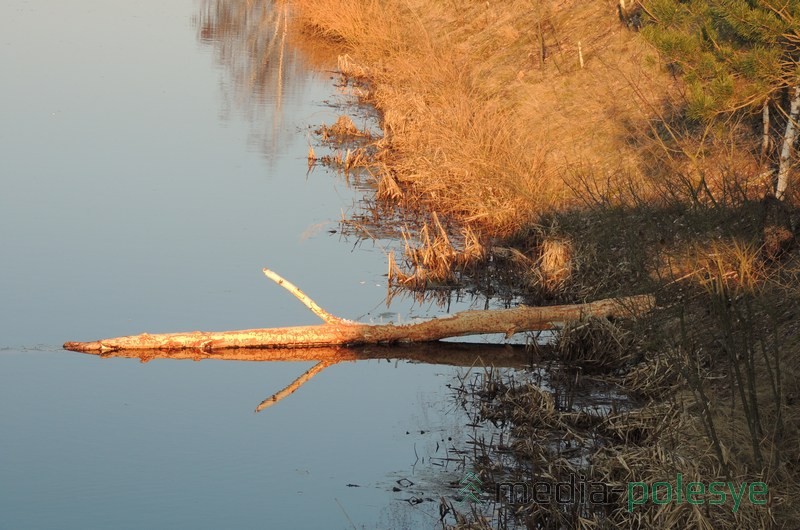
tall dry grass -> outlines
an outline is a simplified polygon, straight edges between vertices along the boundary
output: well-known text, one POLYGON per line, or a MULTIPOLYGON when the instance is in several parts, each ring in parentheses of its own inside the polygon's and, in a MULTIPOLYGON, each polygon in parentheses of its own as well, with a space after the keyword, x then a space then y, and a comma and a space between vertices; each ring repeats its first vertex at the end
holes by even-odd
POLYGON ((625 134, 622 123, 643 117, 633 98, 629 80, 640 82, 641 63, 635 39, 619 26, 612 6, 574 1, 515 0, 499 5, 461 0, 434 2, 422 0, 294 0, 295 20, 303 30, 327 38, 343 55, 339 64, 344 74, 364 78, 369 82, 366 99, 381 112, 384 135, 381 163, 383 178, 391 178, 393 200, 440 213, 472 228, 483 238, 509 236, 535 221, 540 212, 565 203, 571 195, 563 180, 570 165, 597 167, 602 174, 628 166, 632 154, 617 140, 625 134), (581 42, 586 67, 578 65, 577 42, 581 42))
MULTIPOLYGON (((554 271, 551 282, 574 299, 641 289, 655 289, 669 311, 640 330, 650 346, 634 353, 645 361, 622 374, 621 382, 652 402, 635 413, 602 424, 619 443, 595 464, 613 482, 660 480, 681 470, 698 477, 764 478, 774 495, 768 508, 739 514, 652 510, 632 521, 621 512, 604 521, 643 527, 768 527, 776 520, 797 521, 796 507, 788 505, 797 492, 798 435, 796 414, 798 329, 793 321, 798 293, 790 288, 765 296, 757 287, 788 273, 764 270, 748 200, 765 188, 758 160, 740 152, 742 127, 727 132, 682 130, 679 109, 661 109, 664 100, 679 105, 679 98, 665 98, 670 84, 645 46, 617 23, 613 2, 511 0, 498 4, 460 0, 293 0, 297 23, 306 31, 327 38, 339 51, 342 74, 364 80, 361 94, 380 111, 384 134, 377 159, 379 198, 425 212, 416 240, 408 233, 406 257, 424 272, 415 278, 402 273, 392 258, 392 274, 410 283, 431 280, 432 271, 446 271, 459 262, 456 242, 442 226, 467 225, 477 241, 508 236, 541 219, 538 214, 571 204, 579 194, 602 208, 560 213, 565 229, 539 238, 571 243, 524 254, 509 253, 545 277, 544 269, 554 271), (675 313, 684 309, 689 328, 682 332, 675 313), (577 53, 579 43, 584 59, 582 68, 577 53)), ((573 360, 597 366, 590 347, 561 351, 573 360)), ((530 445, 531 432, 519 438, 530 445)))

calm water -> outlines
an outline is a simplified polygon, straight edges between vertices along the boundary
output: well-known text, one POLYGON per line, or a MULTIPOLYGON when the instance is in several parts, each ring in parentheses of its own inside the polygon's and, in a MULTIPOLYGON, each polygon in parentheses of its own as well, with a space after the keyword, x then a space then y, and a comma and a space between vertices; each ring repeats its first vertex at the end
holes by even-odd
MULTIPOLYGON (((289 398, 257 415, 254 406, 312 366, 312 362, 280 363, 105 359, 60 350, 61 342, 139 333, 203 329, 214 330, 316 323, 317 318, 259 272, 267 265, 298 284, 322 306, 341 317, 368 319, 384 310, 386 258, 379 246, 344 241, 330 232, 360 196, 335 175, 317 170, 306 176, 307 129, 338 116, 328 102, 337 96, 330 73, 304 68, 301 54, 285 44, 264 71, 256 69, 234 8, 244 2, 53 0, 5 0, 0 27, 0 258, 0 528, 377 528, 432 527, 438 522, 438 504, 429 501, 413 507, 405 500, 460 471, 441 472, 429 459, 443 456, 444 447, 463 445, 462 421, 447 396, 456 368, 396 361, 358 361, 331 366, 289 398), (229 14, 222 34, 204 29, 203 20, 229 14), (392 491, 402 477, 416 484, 392 491)), ((441 310, 400 301, 388 309, 403 316, 434 316, 441 310)))

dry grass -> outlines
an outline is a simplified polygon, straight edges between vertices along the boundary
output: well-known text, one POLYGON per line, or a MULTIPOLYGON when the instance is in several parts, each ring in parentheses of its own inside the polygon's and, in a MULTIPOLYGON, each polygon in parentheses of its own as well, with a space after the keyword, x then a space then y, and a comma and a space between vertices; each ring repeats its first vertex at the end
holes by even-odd
POLYGON ((710 293, 717 293, 723 290, 731 292, 735 296, 744 292, 751 293, 758 290, 768 279, 768 272, 759 248, 755 243, 732 239, 723 239, 715 241, 692 244, 670 250, 663 260, 656 261, 651 275, 655 278, 671 278, 671 283, 691 283, 702 286, 710 293))
MULTIPOLYGON (((740 454, 735 436, 747 440, 746 433, 726 433, 725 466, 718 458, 696 413, 694 398, 687 393, 677 392, 628 410, 603 412, 587 410, 571 399, 560 397, 564 389, 546 390, 528 376, 491 370, 477 374, 461 393, 477 401, 469 410, 476 411, 475 424, 490 423, 502 431, 488 440, 477 438, 477 450, 471 464, 483 481, 484 491, 491 491, 496 483, 540 481, 568 482, 571 475, 585 476, 593 483, 603 483, 619 492, 610 505, 537 503, 488 505, 491 513, 473 513, 470 517, 458 519, 454 528, 469 528, 468 524, 479 524, 481 528, 707 528, 779 528, 789 498, 797 491, 796 480, 788 480, 787 469, 754 470, 740 454), (665 481, 674 483, 678 472, 686 482, 730 481, 735 484, 763 480, 769 485, 770 499, 766 506, 753 505, 745 499, 734 513, 731 500, 724 506, 694 506, 687 503, 647 504, 627 510, 627 487, 629 482, 652 484, 665 481)), ((739 425, 739 420, 721 411, 717 423, 720 427, 739 425)), ((579 388, 590 384, 579 378, 574 385, 579 388)), ((724 408, 723 398, 713 400, 724 408)))
POLYGON ((570 194, 562 179, 571 165, 591 166, 604 174, 633 168, 634 151, 619 145, 626 122, 641 120, 644 115, 635 102, 633 83, 639 91, 664 85, 656 68, 641 66, 645 48, 618 23, 612 4, 599 3, 516 0, 500 7, 461 0, 433 3, 421 0, 295 0, 294 4, 298 22, 305 30, 332 40, 341 52, 339 67, 345 75, 369 80, 367 100, 382 112, 384 178, 392 179, 384 187, 383 199, 412 201, 472 228, 482 238, 509 235, 536 220, 539 212, 568 200, 570 194), (577 41, 581 42, 586 68, 578 64, 577 41))
MULTIPOLYGON (((558 354, 571 368, 614 373, 614 381, 645 401, 635 411, 596 413, 564 407, 556 394, 536 386, 497 382, 489 384, 478 407, 482 420, 508 426, 512 441, 503 447, 521 459, 521 470, 542 469, 552 476, 582 470, 611 484, 665 480, 679 472, 705 482, 723 476, 733 481, 762 478, 775 496, 764 510, 748 505, 739 512, 683 506, 649 507, 630 515, 623 508, 597 515, 532 505, 518 512, 523 522, 539 528, 628 527, 766 528, 777 520, 797 521, 797 508, 784 504, 798 492, 798 419, 788 406, 797 396, 797 328, 790 322, 797 305, 796 274, 775 270, 764 258, 750 200, 769 186, 757 158, 743 151, 747 127, 734 125, 727 132, 682 130, 679 102, 646 46, 617 22, 613 2, 510 0, 501 5, 463 0, 293 0, 295 22, 306 32, 328 39, 339 51, 338 67, 345 77, 357 80, 356 93, 379 110, 384 135, 364 159, 357 150, 337 153, 335 163, 342 167, 368 166, 375 175, 377 200, 420 214, 414 230, 404 229, 404 258, 390 257, 389 276, 395 284, 421 289, 453 283, 460 266, 495 252, 496 240, 515 235, 521 241, 502 258, 523 267, 531 285, 550 295, 576 299, 644 290, 657 291, 664 310, 637 332, 646 338, 640 345, 608 322, 571 325, 562 332, 558 354), (591 455, 592 470, 579 469, 571 458, 591 455), (557 221, 548 226, 541 213, 555 211, 557 221), (573 208, 580 198, 600 208, 573 208), (580 41, 584 65, 577 60, 580 41)), ((490 477, 504 461, 485 452, 480 461, 490 477)), ((353 136, 343 119, 341 137, 353 136)))
POLYGON ((561 238, 546 238, 541 245, 540 252, 539 269, 543 278, 543 282, 547 289, 554 291, 558 291, 568 281, 572 274, 573 258, 573 247, 569 240, 561 238))
POLYGON ((393 252, 389 256, 389 284, 399 286, 411 290, 421 290, 444 284, 451 284, 455 282, 455 272, 462 269, 471 263, 483 258, 485 248, 478 240, 474 232, 468 227, 464 228, 456 242, 442 224, 437 213, 432 211, 429 221, 423 222, 415 237, 406 228, 402 232, 404 243, 404 262, 401 268, 397 263, 393 252))
POLYGON ((315 132, 325 141, 330 141, 338 143, 345 143, 357 139, 370 139, 371 135, 368 131, 359 129, 347 115, 340 115, 334 124, 330 126, 324 124, 315 132))
POLYGON ((636 352, 631 334, 614 325, 605 319, 590 319, 584 322, 574 322, 568 324, 558 332, 556 347, 558 359, 570 367, 577 367, 589 371, 611 371, 619 368, 631 361, 636 352))
MULTIPOLYGON (((200 21, 201 39, 218 42, 220 59, 231 63, 235 79, 258 98, 282 94, 292 80, 292 43, 303 43, 287 25, 327 39, 338 52, 338 67, 359 96, 379 108, 384 137, 372 138, 345 116, 320 131, 336 151, 320 158, 310 147, 307 161, 332 165, 347 175, 358 171, 376 193, 372 221, 381 224, 396 205, 419 215, 411 228, 390 227, 405 244, 402 258, 389 257, 392 283, 417 289, 415 295, 447 298, 445 290, 467 264, 489 255, 512 263, 537 297, 573 301, 646 291, 657 293, 661 309, 635 329, 623 330, 603 320, 572 324, 561 331, 556 352, 562 364, 548 388, 530 381, 502 381, 489 371, 474 410, 481 420, 508 430, 501 443, 485 442, 477 462, 488 479, 501 480, 506 472, 520 480, 582 471, 610 484, 666 480, 678 473, 705 481, 721 476, 734 481, 764 479, 770 486, 770 505, 760 508, 745 504, 740 512, 684 506, 648 507, 629 515, 623 508, 598 514, 533 504, 515 512, 524 524, 539 528, 596 527, 766 528, 778 521, 788 528, 797 527, 800 459, 800 361, 797 316, 800 306, 800 257, 788 247, 800 214, 792 211, 793 223, 760 223, 754 201, 770 183, 757 156, 746 151, 748 127, 738 123, 725 130, 691 130, 681 122, 679 98, 663 97, 670 83, 647 62, 648 50, 615 20, 614 2, 512 0, 499 4, 461 0, 294 0, 269 11, 264 3, 228 1, 209 4, 200 21), (620 409, 575 407, 575 394, 590 382, 587 371, 636 397, 620 409), (513 234, 515 249, 497 240, 513 234), (509 453, 523 464, 509 470, 509 453), (578 41, 583 51, 583 68, 577 58, 578 41)), ((474 528, 490 527, 473 512, 474 528)))
POLYGON ((795 406, 800 390, 800 332, 795 318, 800 304, 800 255, 793 249, 774 260, 763 248, 761 203, 744 202, 734 207, 711 206, 619 209, 605 207, 573 215, 562 211, 552 228, 527 236, 531 246, 505 250, 506 258, 526 267, 535 266, 542 240, 569 240, 573 248, 573 278, 566 287, 574 293, 591 292, 597 284, 606 294, 616 289, 648 288, 658 296, 660 309, 625 331, 604 321, 570 324, 555 345, 555 357, 563 363, 546 389, 538 382, 487 381, 478 410, 483 419, 504 428, 504 449, 487 440, 486 453, 473 464, 495 480, 531 482, 540 472, 559 477, 576 471, 622 488, 629 482, 673 481, 679 472, 685 480, 746 482, 762 481, 769 485, 770 499, 765 507, 743 503, 735 514, 729 506, 649 505, 628 514, 623 498, 611 511, 595 515, 540 505, 505 507, 519 518, 492 522, 492 527, 510 528, 538 522, 536 528, 613 528, 795 528, 800 516, 795 498, 800 492, 797 470, 800 463, 800 419, 795 406), (565 386, 589 372, 616 384, 635 399, 633 409, 598 416, 560 406, 565 386), (553 440, 567 440, 590 456, 591 469, 577 468, 553 440), (508 461, 510 449, 519 467, 508 461))

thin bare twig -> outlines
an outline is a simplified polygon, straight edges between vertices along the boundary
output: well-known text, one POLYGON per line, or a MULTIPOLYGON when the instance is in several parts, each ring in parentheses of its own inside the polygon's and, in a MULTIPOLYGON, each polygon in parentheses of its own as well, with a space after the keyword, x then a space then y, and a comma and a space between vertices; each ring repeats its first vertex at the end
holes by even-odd
POLYGON ((344 320, 329 313, 323 309, 297 287, 293 284, 279 275, 275 272, 264 267, 263 273, 269 278, 287 290, 313 312, 325 322, 331 324, 341 323, 344 320))

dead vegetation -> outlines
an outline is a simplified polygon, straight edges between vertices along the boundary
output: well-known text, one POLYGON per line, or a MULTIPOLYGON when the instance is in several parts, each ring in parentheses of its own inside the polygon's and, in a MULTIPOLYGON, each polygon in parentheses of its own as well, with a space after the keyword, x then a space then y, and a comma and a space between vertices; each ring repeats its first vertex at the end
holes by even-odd
MULTIPOLYGON (((743 314, 727 337, 713 321, 746 307, 743 297, 728 308, 719 307, 695 322, 677 323, 678 329, 669 329, 679 308, 665 309, 658 317, 625 329, 609 322, 591 321, 561 335, 552 348, 552 353, 593 351, 605 361, 604 365, 588 364, 578 355, 550 367, 544 380, 540 372, 485 370, 465 379, 460 393, 477 426, 489 424, 495 429, 487 439, 478 433, 472 467, 489 496, 477 512, 459 519, 453 528, 755 528, 792 527, 798 511, 792 500, 800 489, 795 473, 800 457, 797 448, 797 418, 783 392, 797 393, 797 359, 787 360, 778 376, 775 349, 794 348, 772 330, 753 329, 757 312, 777 305, 779 312, 786 309, 772 294, 769 298, 751 298, 752 317, 743 314), (679 473, 684 481, 764 482, 769 485, 769 501, 764 507, 744 502, 733 511, 731 501, 724 505, 693 506, 685 503, 643 504, 631 509, 629 483, 673 482, 679 473), (578 489, 572 490, 571 503, 542 498, 534 501, 498 484, 568 484, 577 477, 588 483, 604 485, 610 493, 606 503, 578 502, 578 489), (638 331, 655 323, 662 327, 659 344, 648 346, 638 331), (736 359, 714 350, 718 341, 735 343, 736 359), (628 393, 614 397, 608 389, 622 387, 628 393), (759 435, 757 444, 752 436, 754 428, 759 435), (645 350, 647 359, 635 359, 645 350)), ((785 320, 776 323, 784 332, 795 324, 785 320)), ((693 304, 703 304, 699 290, 693 304)), ((545 347, 543 359, 549 358, 545 347)))
POLYGON ((734 513, 728 507, 652 505, 627 513, 622 496, 600 510, 581 505, 505 504, 488 522, 474 505, 456 516, 462 528, 525 526, 535 528, 743 528, 796 527, 800 437, 797 414, 800 338, 795 320, 800 307, 800 264, 793 239, 800 215, 792 206, 772 214, 760 198, 773 185, 759 153, 747 148, 752 131, 747 122, 701 128, 685 120, 680 84, 660 69, 656 56, 631 29, 632 21, 618 22, 615 2, 512 0, 501 4, 460 0, 292 0, 290 26, 322 39, 339 54, 338 67, 354 95, 378 109, 382 136, 365 134, 349 119, 321 129, 320 136, 335 148, 327 158, 310 151, 308 163, 322 162, 366 181, 374 192, 369 209, 356 223, 366 234, 389 219, 401 221, 392 229, 404 248, 389 257, 389 274, 395 287, 438 298, 481 261, 487 292, 495 293, 501 278, 533 305, 655 292, 662 310, 628 329, 607 321, 582 322, 563 329, 554 351, 538 351, 542 362, 555 362, 548 386, 519 371, 511 380, 492 372, 470 386, 476 420, 508 429, 503 438, 477 442, 474 464, 489 484, 511 478, 525 482, 580 473, 614 487, 631 482, 670 480, 678 472, 697 480, 766 481, 771 497, 767 507, 747 506, 734 513), (602 407, 592 407, 609 387, 624 390, 628 398, 602 407), (587 402, 579 393, 600 386, 587 402))
MULTIPOLYGON (((365 99, 381 109, 384 134, 375 159, 381 200, 424 213, 417 240, 405 231, 405 268, 390 260, 391 275, 401 284, 422 288, 452 281, 468 245, 452 240, 460 225, 474 230, 473 253, 515 269, 531 301, 583 299, 639 292, 656 292, 663 310, 629 330, 605 321, 582 322, 563 329, 549 361, 559 358, 549 390, 523 376, 508 381, 493 374, 473 387, 475 419, 505 430, 502 439, 479 440, 473 464, 488 488, 503 481, 558 480, 577 473, 624 492, 604 506, 501 502, 486 520, 474 506, 456 517, 462 528, 515 527, 753 528, 792 527, 800 516, 792 500, 798 493, 798 419, 791 409, 797 394, 798 331, 792 317, 800 306, 796 282, 800 267, 791 246, 798 213, 790 209, 773 222, 760 199, 769 184, 756 157, 742 149, 747 128, 693 130, 680 121, 680 100, 644 82, 643 48, 626 33, 606 38, 599 49, 583 42, 584 69, 576 61, 576 46, 563 36, 584 31, 594 5, 540 4, 535 14, 518 6, 516 15, 535 31, 533 40, 490 5, 451 3, 463 11, 459 19, 444 4, 424 14, 412 3, 385 3, 365 21, 371 34, 358 35, 329 21, 305 21, 310 28, 338 27, 334 36, 347 50, 349 75, 368 78, 365 99), (768 506, 743 505, 735 512, 729 507, 649 504, 629 513, 625 508, 625 484, 669 480, 678 473, 698 481, 765 481, 771 490, 768 506), (584 405, 569 390, 599 380, 625 390, 627 400, 601 408, 584 405), (378 25, 386 12, 415 21, 402 37, 378 25), (510 73, 524 48, 535 61, 529 70, 510 73), (517 28, 510 47, 494 46, 504 31, 517 28), (439 54, 448 59, 413 62, 408 59, 439 54), (597 91, 586 97, 577 90, 581 85, 597 91), (390 41, 370 41, 390 33, 390 41)), ((365 2, 351 8, 378 9, 377 3, 365 2)))
MULTIPOLYGON (((622 142, 630 123, 640 123, 646 116, 636 101, 636 90, 658 97, 667 84, 655 64, 641 60, 649 51, 617 22, 615 6, 599 3, 517 0, 500 6, 457 0, 451 2, 344 0, 298 0, 293 2, 295 22, 302 31, 330 40, 340 53, 338 67, 346 78, 360 80, 353 92, 379 111, 383 138, 378 141, 373 171, 378 181, 378 199, 428 214, 432 211, 457 225, 456 233, 467 227, 481 245, 490 244, 493 238, 511 236, 537 220, 541 212, 569 203, 573 197, 564 183, 579 168, 589 168, 611 179, 616 173, 636 174, 635 149, 622 142), (581 68, 578 52, 579 44, 585 65, 581 68)), ((429 238, 435 246, 420 253, 443 251, 442 261, 453 261, 447 254, 460 254, 462 263, 488 254, 464 247, 441 245, 429 238)), ((548 272, 546 260, 543 268, 548 288, 555 288, 570 272, 562 266, 548 272)), ((438 281, 448 280, 420 262, 425 269, 413 283, 420 284, 423 277, 438 281)), ((407 254, 412 273, 417 262, 407 254)))
MULTIPOLYGON (((484 453, 473 459, 474 468, 483 470, 489 482, 516 481, 529 484, 546 477, 554 482, 578 473, 619 489, 631 482, 673 481, 677 474, 700 481, 765 482, 769 487, 769 502, 764 506, 742 505, 739 510, 671 504, 639 506, 630 514, 623 495, 604 511, 592 506, 504 503, 493 507, 481 524, 494 528, 632 527, 637 528, 793 528, 800 517, 794 498, 800 491, 797 475, 800 464, 800 422, 795 405, 800 386, 800 334, 795 317, 800 308, 800 257, 794 249, 781 252, 777 260, 765 252, 763 203, 754 201, 724 202, 718 198, 716 205, 669 202, 636 204, 616 209, 603 202, 588 203, 583 209, 551 214, 549 236, 571 240, 575 254, 573 275, 558 295, 570 298, 641 289, 657 294, 660 310, 630 327, 607 321, 575 323, 562 330, 552 348, 539 347, 536 359, 549 364, 551 378, 543 383, 536 374, 515 373, 508 382, 493 373, 475 386, 476 408, 485 422, 506 428, 501 448, 496 438, 482 441, 484 453), (579 398, 564 396, 576 388, 588 388, 600 380, 624 392, 625 398, 601 412, 581 408, 579 398), (563 458, 578 446, 579 459, 563 458), (567 450, 552 440, 574 444, 567 450)), ((787 215, 796 220, 798 211, 790 209, 787 215)), ((600 390, 593 401, 604 401, 600 390)))
POLYGON ((338 143, 343 143, 357 139, 363 139, 368 140, 373 137, 369 131, 359 129, 349 117, 345 115, 340 115, 334 124, 330 126, 324 124, 315 132, 321 137, 323 141, 330 141, 338 143))
POLYGON ((625 331, 605 319, 590 319, 584 322, 577 322, 569 323, 559 331, 556 351, 558 359, 567 366, 581 369, 587 372, 612 371, 630 363, 636 354, 635 344, 631 332, 625 331))

